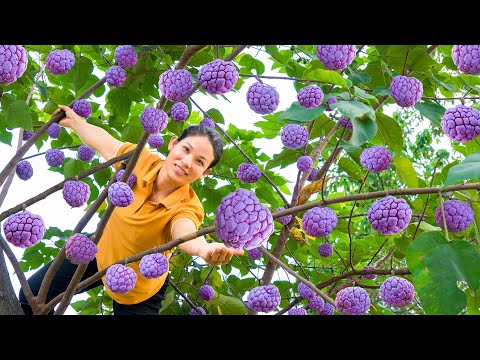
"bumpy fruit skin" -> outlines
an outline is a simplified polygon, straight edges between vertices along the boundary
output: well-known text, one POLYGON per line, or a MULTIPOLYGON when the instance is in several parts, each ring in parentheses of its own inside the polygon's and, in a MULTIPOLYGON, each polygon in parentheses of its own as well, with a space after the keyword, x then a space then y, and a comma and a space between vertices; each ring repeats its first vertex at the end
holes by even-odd
POLYGON ((347 315, 360 315, 365 314, 368 310, 370 306, 370 299, 368 294, 363 288, 354 286, 355 287, 348 287, 343 289, 338 292, 335 301, 335 306, 342 314, 347 315))
POLYGON ((70 69, 74 66, 75 62, 75 56, 70 50, 66 49, 61 50, 57 49, 50 52, 47 56, 45 61, 46 69, 50 72, 54 74, 64 74, 70 71, 70 69))
POLYGON ((248 308, 258 312, 268 312, 272 311, 279 305, 280 301, 280 295, 279 291, 277 287, 271 284, 265 285, 256 287, 251 290, 248 296, 247 300, 247 304, 248 308))
POLYGON ((185 103, 179 102, 178 102, 171 106, 171 118, 175 121, 182 121, 186 119, 188 117, 189 113, 188 107, 185 103))
POLYGON ((325 304, 325 301, 319 296, 315 295, 313 298, 309 299, 309 308, 314 311, 318 313, 322 311, 325 304))
POLYGON ((138 56, 133 46, 129 45, 122 45, 115 48, 114 55, 116 61, 119 66, 130 68, 134 66, 137 62, 138 56))
POLYGON ((356 55, 356 45, 316 45, 317 56, 319 59, 326 68, 330 70, 342 70, 352 63, 356 55))
POLYGON ((313 166, 313 161, 311 157, 306 155, 302 156, 297 160, 297 167, 299 171, 305 172, 310 170, 313 166))
POLYGON ((253 183, 259 180, 261 176, 261 170, 255 164, 243 163, 238 166, 237 171, 237 176, 239 180, 245 183, 253 183))
POLYGON ((33 131, 28 131, 24 130, 22 137, 23 141, 26 141, 34 135, 34 131, 32 130, 33 131))
POLYGON ((122 86, 126 79, 127 75, 125 70, 120 66, 112 66, 105 72, 106 81, 109 85, 114 87, 118 87, 122 86))
POLYGON ((329 235, 337 225, 338 219, 336 213, 331 209, 327 207, 315 207, 308 210, 304 215, 302 219, 302 227, 306 234, 312 236, 318 237, 321 236, 325 237, 329 235))
POLYGON ((77 114, 82 117, 87 118, 91 115, 92 111, 92 109, 91 105, 89 101, 84 99, 79 99, 81 100, 76 100, 72 106, 72 110, 77 114))
POLYGON ((299 282, 297 288, 299 295, 306 299, 312 299, 316 296, 316 292, 308 286, 302 282, 299 282))
POLYGON ((70 180, 65 182, 62 191, 63 197, 70 206, 75 207, 83 206, 90 196, 90 187, 85 182, 79 181, 70 180))
POLYGON ((307 311, 303 308, 290 308, 292 309, 288 310, 287 315, 307 315, 307 311))
POLYGON ((474 108, 470 108, 463 105, 458 105, 453 108, 447 109, 444 114, 441 121, 442 130, 450 139, 462 142, 470 141, 480 135, 480 112, 474 108))
POLYGON ((331 304, 327 302, 326 301, 323 308, 319 313, 319 315, 333 315, 335 310, 335 307, 331 304))
POLYGON ((306 144, 308 140, 308 131, 302 126, 294 124, 288 124, 282 128, 281 133, 281 140, 282 144, 288 148, 292 149, 296 149, 300 148, 306 144))
POLYGON ((173 102, 181 101, 188 94, 192 87, 192 79, 191 74, 186 70, 182 69, 180 70, 168 70, 162 73, 159 78, 159 88, 161 92, 165 97, 167 99, 173 102))
POLYGON ((199 290, 199 294, 202 299, 206 301, 210 301, 214 297, 215 293, 215 290, 209 285, 202 285, 199 290))
POLYGON ((248 257, 254 260, 260 259, 263 255, 263 253, 258 248, 254 248, 247 251, 248 257))
POLYGON ((326 107, 325 111, 329 112, 333 110, 333 109, 329 106, 335 103, 337 103, 337 98, 334 96, 330 97, 326 102, 326 107))
POLYGON ((18 247, 25 248, 32 246, 39 242, 43 237, 45 233, 45 228, 43 220, 41 216, 32 213, 28 211, 22 211, 22 212, 10 215, 4 223, 3 228, 6 240, 18 247))
POLYGON ((392 97, 397 104, 402 107, 409 107, 415 105, 420 99, 423 93, 423 85, 421 81, 413 77, 409 77, 401 75, 398 75, 392 79, 390 86, 390 92, 392 97))
POLYGON ((229 92, 235 85, 239 77, 238 72, 232 62, 218 59, 203 65, 198 74, 198 80, 204 90, 211 94, 223 94, 229 92))
POLYGON ((168 260, 164 254, 158 253, 149 254, 142 257, 139 264, 139 270, 141 274, 145 277, 149 279, 153 278, 157 278, 161 276, 168 271, 168 260))
POLYGON ((452 48, 452 58, 454 63, 460 71, 469 74, 475 75, 480 73, 480 45, 454 45, 452 48))
MULTIPOLYGON (((449 232, 450 231, 456 233, 464 230, 469 227, 472 223, 474 218, 474 213, 471 207, 467 204, 463 202, 458 200, 453 199, 444 202, 444 210, 447 228, 449 232)), ((442 207, 440 203, 437 208, 435 214, 435 218, 437 225, 444 229, 444 223, 442 213, 442 207)))
POLYGON ((371 172, 375 173, 380 172, 386 169, 390 166, 392 160, 392 156, 389 150, 382 146, 373 146, 363 150, 360 156, 360 161, 363 167, 371 172))
POLYGON ((57 123, 53 123, 48 127, 46 131, 50 138, 58 138, 60 134, 61 130, 61 126, 57 123))
POLYGON ((403 278, 395 276, 390 276, 381 284, 380 289, 380 298, 388 304, 395 307, 401 307, 407 305, 411 303, 414 297, 414 288, 413 284, 409 281, 403 278))
POLYGON ((163 130, 167 126, 168 116, 164 111, 151 106, 147 106, 143 111, 140 117, 141 122, 142 126, 146 132, 151 133, 157 133, 163 130))
POLYGON ((329 243, 328 242, 321 244, 318 248, 318 252, 320 256, 324 257, 328 257, 332 255, 333 251, 333 246, 329 243))
MULTIPOLYGON (((284 215, 286 216, 278 217, 276 219, 277 221, 283 225, 284 225, 288 224, 291 220, 293 216, 291 215, 284 215)), ((277 212, 285 210, 285 208, 284 207, 280 207, 274 212, 277 212)))
POLYGON ((16 173, 19 178, 26 181, 26 180, 30 179, 33 175, 33 168, 29 161, 27 160, 23 160, 18 163, 16 167, 16 173))
MULTIPOLYGON (((132 188, 137 178, 135 174, 135 173, 132 172, 130 175, 128 180, 127 183, 130 188, 132 188)), ((120 169, 116 174, 116 181, 119 182, 120 182, 125 171, 124 169, 120 169)))
POLYGON ((308 109, 315 108, 320 105, 324 98, 324 94, 321 88, 316 85, 310 85, 301 89, 297 94, 297 99, 301 106, 308 109))
POLYGON ((206 311, 201 307, 197 307, 198 311, 194 308, 191 309, 189 313, 189 315, 206 315, 206 311), (197 312, 200 311, 200 314, 197 312))
POLYGON ((135 287, 136 281, 138 277, 134 270, 130 267, 125 266, 121 264, 114 264, 107 269, 106 276, 106 283, 109 289, 113 292, 119 294, 123 294, 127 293, 135 287))
POLYGON ((164 142, 164 140, 162 136, 158 133, 151 133, 148 139, 148 143, 150 147, 157 148, 157 149, 163 146, 164 142))
POLYGON ((215 230, 218 236, 224 243, 227 247, 236 248, 242 248, 248 250, 261 246, 267 241, 274 229, 272 213, 261 204, 251 190, 239 189, 224 197, 216 210, 215 225, 215 230))
POLYGON ((246 99, 249 106, 255 113, 263 115, 273 113, 277 108, 279 104, 279 94, 277 90, 272 86, 258 82, 254 82, 248 89, 246 93, 246 99))
POLYGON ((0 45, 0 84, 8 85, 14 82, 23 75, 27 67, 28 61, 28 55, 25 49, 20 45, 0 45))
POLYGON ((318 168, 313 168, 308 177, 307 180, 312 182, 313 181, 314 181, 315 176, 318 174, 319 170, 318 168))
MULTIPOLYGON (((377 275, 375 274, 366 274, 362 275, 362 277, 368 279, 372 280, 376 279, 377 275)), ((368 265, 364 267, 363 270, 375 269, 375 267, 370 265, 368 265)))
POLYGON ((340 125, 348 130, 354 129, 353 128, 353 123, 349 120, 351 119, 342 116, 341 120, 340 121, 340 125))
POLYGON ((80 145, 77 151, 78 156, 82 161, 87 162, 91 161, 94 158, 95 154, 95 150, 92 148, 84 144, 80 145))
POLYGON ((62 150, 56 149, 48 149, 45 153, 45 157, 48 165, 52 167, 59 167, 63 162, 65 158, 65 156, 62 150))
POLYGON ((98 250, 97 245, 85 235, 79 233, 75 233, 69 237, 65 245, 65 254, 66 258, 70 260, 74 264, 84 264, 88 263, 94 259, 96 254, 98 250))
POLYGON ((212 119, 208 117, 206 118, 204 118, 201 122, 200 120, 200 125, 203 126, 214 128, 215 128, 215 121, 212 119))
POLYGON ((368 219, 374 229, 383 234, 390 235, 398 233, 407 227, 411 219, 412 212, 410 207, 404 199, 389 195, 381 199, 376 200, 372 205, 368 211, 367 214, 368 219))
POLYGON ((108 197, 111 202, 116 206, 121 207, 125 207, 129 205, 133 202, 134 197, 133 192, 128 184, 124 182, 118 181, 110 186, 108 190, 108 197))

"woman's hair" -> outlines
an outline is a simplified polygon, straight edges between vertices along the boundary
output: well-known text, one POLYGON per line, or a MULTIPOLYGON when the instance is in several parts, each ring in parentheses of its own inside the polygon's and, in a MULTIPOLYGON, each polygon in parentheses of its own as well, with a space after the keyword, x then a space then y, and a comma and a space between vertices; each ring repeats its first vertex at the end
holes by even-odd
POLYGON ((208 137, 213 148, 214 156, 213 160, 207 169, 212 168, 218 163, 221 158, 223 154, 223 150, 224 144, 221 138, 219 133, 214 129, 210 127, 199 125, 191 125, 184 130, 178 139, 178 142, 188 137, 193 136, 204 136, 208 137))

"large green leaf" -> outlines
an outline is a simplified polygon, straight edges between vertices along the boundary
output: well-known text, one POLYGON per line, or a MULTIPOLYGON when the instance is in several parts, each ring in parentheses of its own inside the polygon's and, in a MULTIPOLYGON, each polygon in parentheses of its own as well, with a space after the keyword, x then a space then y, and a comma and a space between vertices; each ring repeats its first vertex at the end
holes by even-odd
POLYGON ((128 91, 125 89, 116 87, 118 88, 111 89, 106 97, 110 100, 112 107, 112 115, 120 117, 125 123, 128 118, 130 111, 131 101, 128 95, 128 91))
POLYGON ((358 101, 339 101, 336 103, 329 106, 333 109, 338 109, 341 114, 345 117, 352 119, 365 115, 374 121, 376 117, 374 109, 370 106, 358 101))
POLYGON ((477 290, 480 286, 480 255, 477 249, 467 241, 456 240, 448 242, 441 232, 424 232, 413 241, 408 248, 406 255, 408 267, 414 276, 413 283, 422 305, 427 314, 457 314, 465 308, 467 304, 466 294, 460 290, 457 284, 458 281, 465 281, 472 290, 477 290))
POLYGON ((218 296, 211 300, 212 306, 216 306, 220 315, 245 315, 248 309, 246 307, 243 303, 239 298, 230 296, 226 296, 222 294, 218 294, 218 296))
POLYGON ((356 118, 352 120, 353 126, 353 131, 352 136, 350 142, 352 145, 359 146, 366 142, 374 137, 377 132, 377 123, 368 117, 365 117, 360 120, 356 118))
POLYGON ((321 105, 317 107, 312 109, 308 109, 301 106, 298 101, 294 101, 288 110, 285 111, 278 116, 277 121, 282 121, 283 119, 287 119, 292 121, 303 122, 310 121, 317 118, 322 114, 325 109, 325 105, 321 105))
POLYGON ((414 106, 418 111, 419 109, 420 114, 425 117, 432 121, 433 123, 439 127, 441 127, 441 120, 446 110, 444 107, 438 104, 432 103, 419 102, 414 105, 414 106))
POLYGON ((404 139, 402 130, 399 124, 392 118, 382 113, 377 112, 377 124, 378 128, 377 137, 398 155, 402 154, 404 139))
POLYGON ((74 87, 75 91, 77 91, 84 86, 90 77, 92 73, 94 67, 92 61, 84 56, 81 56, 76 59, 74 67, 70 70, 73 72, 73 79, 74 87))
POLYGON ((414 168, 413 167, 412 162, 408 159, 404 157, 397 157, 395 160, 395 165, 397 172, 398 176, 402 179, 407 186, 411 188, 415 188, 418 187, 418 177, 414 168))
MULTIPOLYGON (((348 88, 349 86, 347 83, 346 79, 341 76, 338 72, 330 70, 316 69, 315 70, 305 73, 305 77, 309 79, 318 80, 329 84, 338 85, 344 88, 348 88)), ((350 83, 351 85, 351 81, 347 81, 350 83)))
POLYGON ((466 180, 471 179, 480 179, 480 152, 469 155, 460 163, 450 168, 445 183, 446 186, 450 185, 457 182, 466 180))
POLYGON ((16 100, 9 104, 6 111, 6 121, 7 127, 16 128, 20 127, 26 130, 32 130, 32 120, 30 112, 31 112, 27 104, 24 100, 16 100))

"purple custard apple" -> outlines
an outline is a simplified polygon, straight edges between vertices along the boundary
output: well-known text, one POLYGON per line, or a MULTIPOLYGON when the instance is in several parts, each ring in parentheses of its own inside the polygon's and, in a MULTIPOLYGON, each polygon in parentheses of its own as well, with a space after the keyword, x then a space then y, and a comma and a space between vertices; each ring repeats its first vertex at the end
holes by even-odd
POLYGON ((89 162, 90 161, 94 158, 95 154, 95 150, 92 148, 84 144, 81 144, 77 150, 77 154, 79 159, 85 162, 89 162))
POLYGON ((188 94, 192 87, 192 79, 191 74, 186 70, 183 69, 179 70, 168 70, 162 73, 159 78, 159 87, 160 91, 165 98, 173 102, 182 101, 188 94))
MULTIPOLYGON (((469 227, 472 223, 474 219, 474 213, 472 209, 468 204, 458 200, 452 199, 444 202, 444 211, 446 223, 448 231, 456 233, 464 230, 469 227)), ((444 223, 442 213, 442 207, 440 203, 436 209, 435 218, 437 225, 444 229, 444 223)))
POLYGON ((413 284, 409 281, 403 278, 395 276, 389 276, 380 286, 380 298, 388 304, 394 307, 400 307, 405 306, 409 304, 413 301, 414 295, 414 288, 413 284))
MULTIPOLYGON (((284 225, 288 224, 291 220, 293 216, 291 214, 275 218, 280 224, 284 225)), ((274 212, 277 212, 285 210, 285 208, 284 207, 280 207, 274 212)))
POLYGON ((315 291, 307 285, 302 282, 299 282, 297 288, 298 292, 300 296, 306 299, 312 299, 316 296, 317 296, 315 291))
POLYGON ((62 193, 63 197, 68 204, 73 207, 79 207, 86 203, 90 196, 90 187, 85 182, 79 181, 69 180, 64 183, 62 193))
POLYGON ((474 108, 470 108, 463 105, 458 105, 453 108, 447 109, 444 114, 441 121, 442 130, 450 139, 462 142, 467 142, 472 140, 479 136, 480 136, 480 112, 474 108))
POLYGON ((179 102, 177 102, 171 106, 171 118, 175 121, 179 122, 185 120, 189 116, 189 112, 188 107, 185 103, 179 102))
MULTIPOLYGON (((368 279, 372 280, 376 279, 377 275, 375 274, 363 274, 362 277, 368 279)), ((370 265, 368 265, 364 267, 363 270, 368 270, 375 269, 375 267, 370 265)))
POLYGON ((301 106, 308 109, 315 108, 319 106, 322 102, 324 97, 324 93, 320 87, 316 85, 309 85, 299 90, 297 94, 297 99, 301 106))
POLYGON ((317 56, 321 62, 327 69, 332 70, 342 70, 346 69, 348 65, 352 63, 356 55, 356 45, 316 45, 317 56))
POLYGON ((326 301, 323 308, 319 313, 319 315, 333 315, 335 310, 335 306, 327 302, 326 301))
POLYGON ((204 90, 211 94, 223 94, 229 92, 235 85, 239 76, 234 64, 230 61, 226 61, 219 59, 213 61, 203 65, 198 74, 198 80, 204 90))
POLYGON ((296 308, 296 307, 288 310, 287 315, 307 315, 307 311, 303 308, 296 308))
POLYGON ((23 141, 27 141, 29 139, 34 135, 34 131, 32 130, 33 131, 24 130, 22 137, 23 141))
POLYGON ((8 85, 15 82, 22 76, 25 71, 27 67, 28 61, 28 55, 25 49, 20 45, 0 45, 0 84, 8 85))
POLYGON ((335 306, 342 314, 347 315, 359 315, 366 314, 370 306, 370 299, 368 293, 364 289, 360 287, 355 286, 353 287, 348 287, 343 289, 338 292, 335 301, 335 306))
POLYGON ((353 128, 353 124, 350 120, 349 118, 345 117, 342 116, 340 121, 340 125, 348 130, 354 129, 353 128))
POLYGON ((199 294, 202 299, 206 301, 209 301, 213 299, 215 294, 215 291, 213 287, 209 285, 202 285, 199 289, 199 294))
POLYGON ((480 45, 454 45, 452 48, 452 58, 454 63, 461 72, 473 75, 476 75, 480 73, 480 45))
POLYGON ((206 315, 206 311, 201 307, 197 307, 196 309, 194 308, 191 309, 189 313, 189 315, 206 315))
POLYGON ((65 158, 65 156, 62 150, 58 149, 48 149, 45 153, 45 158, 46 160, 48 165, 52 167, 57 167, 61 166, 65 158))
POLYGON ((146 278, 151 279, 160 277, 168 271, 168 266, 169 266, 167 257, 161 253, 154 253, 152 254, 144 255, 140 261, 139 268, 140 273, 146 278))
POLYGON ((214 128, 215 128, 215 121, 212 119, 208 117, 206 118, 204 118, 201 122, 200 120, 200 125, 203 126, 214 128))
POLYGON ((318 313, 319 313, 322 311, 325 304, 325 301, 319 296, 315 295, 313 298, 309 299, 309 300, 308 304, 310 309, 318 313))
POLYGON ((317 250, 320 256, 324 257, 328 257, 332 255, 333 251, 333 246, 329 243, 328 242, 321 244, 318 248, 318 250, 317 250))
POLYGON ((157 148, 157 149, 162 147, 164 143, 164 140, 162 136, 158 133, 151 133, 148 139, 148 143, 150 147, 157 148))
POLYGON ((313 168, 308 177, 307 180, 313 182, 311 181, 315 181, 314 180, 317 175, 319 171, 319 169, 317 168, 313 168))
POLYGON ((163 130, 167 126, 168 116, 164 111, 151 106, 147 106, 143 111, 140 117, 141 122, 142 126, 146 132, 151 133, 157 133, 163 130))
POLYGON ((252 259, 252 260, 256 260, 260 259, 263 255, 263 254, 259 248, 254 248, 247 251, 248 257, 252 259))
POLYGON ((367 212, 368 219, 374 229, 383 234, 388 235, 395 234, 405 229, 408 225, 411 219, 412 213, 411 209, 407 202, 403 199, 389 195, 381 199, 376 200, 367 212))
POLYGON ((115 264, 110 266, 107 270, 106 275, 106 284, 111 291, 118 294, 123 294, 127 293, 134 288, 137 280, 138 275, 136 273, 132 268, 121 264, 115 264))
POLYGON ((270 312, 274 310, 280 303, 280 293, 277 287, 271 284, 267 285, 259 286, 254 288, 249 292, 247 300, 247 304, 248 308, 258 312, 270 312))
POLYGON ((20 179, 25 181, 29 179, 33 176, 33 168, 31 164, 28 160, 24 160, 19 162, 16 166, 16 173, 17 175, 20 179))
POLYGON ((108 197, 111 202, 116 206, 121 207, 125 207, 129 205, 133 202, 134 196, 133 192, 129 185, 124 182, 118 181, 110 185, 108 189, 108 197))
POLYGON ((288 148, 293 149, 298 149, 305 145, 308 141, 308 131, 302 126, 294 124, 288 124, 282 128, 281 133, 281 140, 282 144, 288 148))
POLYGON ((333 109, 329 106, 338 102, 336 97, 335 96, 331 96, 326 102, 326 107, 325 111, 329 112, 333 110, 333 109))
POLYGON ((88 118, 91 114, 92 113, 92 109, 91 105, 89 101, 84 99, 79 99, 81 100, 76 100, 72 106, 72 109, 75 113, 84 118, 88 118))
POLYGON ((80 233, 75 233, 67 239, 65 246, 65 256, 71 263, 79 265, 88 263, 94 259, 96 254, 98 250, 97 245, 91 240, 87 236, 80 233))
POLYGON ((118 87, 122 86, 125 81, 127 77, 127 74, 125 70, 120 66, 111 66, 108 70, 107 68, 105 75, 107 84, 114 87, 118 87))
POLYGON ((238 166, 237 171, 237 176, 239 180, 245 183, 253 183, 259 180, 262 174, 260 169, 259 169, 257 165, 248 163, 242 163, 238 166))
POLYGON ((360 162, 364 168, 371 172, 375 173, 380 172, 386 169, 390 166, 392 160, 392 156, 389 150, 382 146, 373 146, 363 150, 360 156, 360 162))
POLYGON ((25 248, 33 246, 41 240, 45 233, 45 226, 42 217, 26 210, 9 216, 3 224, 3 228, 6 240, 16 246, 21 248, 25 248))
MULTIPOLYGON (((135 173, 132 172, 130 175, 128 180, 127 183, 130 188, 132 188, 137 178, 135 174, 135 173)), ((122 177, 125 171, 124 169, 120 169, 115 175, 117 183, 122 181, 122 177)))
POLYGON ((297 166, 298 170, 304 172, 308 171, 313 168, 313 161, 311 157, 306 155, 302 156, 300 156, 300 157, 297 161, 297 166))
POLYGON ((138 56, 133 46, 131 45, 122 45, 115 48, 114 55, 116 61, 119 66, 124 67, 130 68, 134 66, 137 62, 138 56))
POLYGON ((57 49, 50 52, 47 56, 45 62, 46 68, 50 73, 55 74, 64 74, 70 71, 70 69, 74 66, 75 62, 75 56, 70 50, 66 49, 61 50, 57 49))
POLYGON ((409 77, 401 75, 398 75, 393 78, 390 85, 390 90, 391 96, 398 105, 402 107, 409 107, 415 105, 420 99, 423 93, 423 85, 421 81, 413 77, 409 77))
POLYGON ((218 236, 224 243, 227 247, 236 248, 241 248, 248 250, 258 247, 264 244, 272 233, 274 229, 272 214, 269 209, 265 208, 251 191, 244 189, 238 189, 225 196, 216 210, 215 225, 215 230, 218 236))
POLYGON ((61 126, 57 123, 53 123, 48 127, 46 131, 49 136, 49 137, 54 138, 54 139, 59 137, 61 130, 61 126))
POLYGON ((272 86, 258 82, 254 82, 248 89, 246 95, 246 99, 249 106, 255 113, 263 115, 273 113, 277 108, 279 104, 279 94, 276 89, 272 86))
POLYGON ((302 228, 307 235, 317 237, 321 236, 325 237, 329 235, 337 225, 338 219, 336 213, 331 209, 327 207, 315 207, 308 210, 304 215, 302 219, 302 228))

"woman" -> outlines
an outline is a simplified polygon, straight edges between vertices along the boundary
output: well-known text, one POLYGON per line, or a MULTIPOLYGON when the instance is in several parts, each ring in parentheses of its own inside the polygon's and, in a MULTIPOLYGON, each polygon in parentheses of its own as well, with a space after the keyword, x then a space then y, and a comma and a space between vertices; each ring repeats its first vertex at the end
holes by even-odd
MULTIPOLYGON (((98 251, 95 259, 89 263, 83 279, 89 277, 98 271, 122 259, 197 231, 204 217, 203 208, 196 194, 189 184, 208 175, 223 155, 223 143, 217 131, 208 127, 193 125, 184 130, 180 137, 173 135, 168 145, 169 153, 165 160, 147 149, 143 149, 133 171, 138 178, 132 188, 135 200, 127 207, 116 207, 106 226, 98 245, 98 251)), ((113 300, 114 315, 147 315, 158 314, 168 285, 168 271, 158 278, 148 279, 141 275, 138 267, 139 261, 128 265, 132 267, 138 275, 135 287, 126 294, 113 293, 105 284, 105 289, 113 300)), ((60 125, 69 128, 77 134, 85 144, 98 151, 106 161, 135 149, 136 144, 125 143, 116 139, 103 129, 88 123, 68 106, 59 105, 58 108, 65 111, 65 117, 59 121, 60 125)), ((227 263, 235 255, 242 255, 244 250, 229 248, 221 243, 208 243, 202 236, 178 245, 181 250, 193 256, 200 256, 206 263, 217 266, 227 263)), ((77 267, 65 258, 53 281, 47 296, 47 302, 65 291, 77 267)), ((31 277, 29 283, 33 293, 37 294, 50 262, 31 277)), ((21 289, 19 296, 25 314, 33 314, 21 289)), ((81 291, 83 292, 105 283, 105 277, 81 291)), ((175 249, 171 249, 162 253, 168 258, 175 249)), ((119 169, 121 163, 117 163, 114 168, 119 169)))

